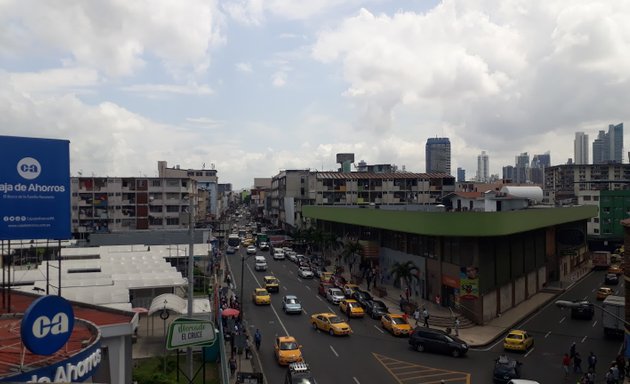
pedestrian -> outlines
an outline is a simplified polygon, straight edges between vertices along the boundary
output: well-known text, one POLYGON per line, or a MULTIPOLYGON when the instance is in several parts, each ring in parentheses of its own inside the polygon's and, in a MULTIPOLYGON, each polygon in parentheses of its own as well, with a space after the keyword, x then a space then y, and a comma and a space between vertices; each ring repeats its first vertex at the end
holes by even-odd
POLYGON ((454 323, 454 328, 456 337, 457 336, 459 336, 459 333, 460 321, 458 317, 456 317, 454 323))
POLYGON ((406 302, 402 294, 399 295, 400 298, 399 302, 399 306, 401 311, 404 311, 404 306, 406 303, 406 302))
POLYGON ((259 329, 256 329, 256 331, 254 335, 254 340, 256 348, 256 349, 258 352, 260 347, 261 341, 261 334, 259 329))
POLYGON ((616 359, 617 367, 619 371, 619 379, 620 379, 626 376, 626 369, 625 364, 626 364, 624 356, 621 354, 619 354, 616 359))
POLYGON ((424 307, 423 312, 423 319, 424 325, 425 327, 429 327, 429 313, 426 307, 424 307))
POLYGON ((592 370, 592 372, 596 372, 596 368, 597 358, 595 354, 591 351, 589 355, 587 360, 588 362, 588 369, 589 371, 592 370))
POLYGON ((252 357, 251 345, 249 337, 247 337, 245 349, 245 358, 247 359, 251 359, 252 357))
POLYGON ((605 383, 608 384, 617 384, 617 380, 615 379, 612 367, 608 370, 608 371, 605 376, 605 383))
POLYGON ((419 321, 420 317, 420 313, 419 308, 416 308, 413 313, 413 317, 415 321, 415 326, 418 326, 419 321))
POLYGON ((582 359, 579 353, 577 351, 573 359, 573 369, 574 373, 583 373, 581 365, 582 361, 582 359))
POLYGON ((410 288, 408 287, 406 287, 405 292, 405 296, 407 301, 409 301, 410 295, 410 288))
POLYGON ((236 371, 237 365, 236 359, 234 354, 232 354, 229 360, 229 366, 231 374, 231 376, 234 376, 236 371))
POLYGON ((584 381, 583 379, 584 384, 594 384, 595 382, 595 374, 592 370, 588 369, 590 370, 584 375, 584 381))
POLYGON ((569 358, 570 357, 572 360, 575 356, 576 352, 576 344, 577 343, 573 342, 570 348, 569 358))
POLYGON ((562 359, 562 367, 565 373, 565 378, 569 376, 569 368, 571 361, 569 354, 565 353, 562 359))
POLYGON ((613 379, 615 384, 617 384, 619 381, 620 377, 619 372, 620 372, 616 362, 613 362, 613 363, 610 369, 611 370, 613 379))

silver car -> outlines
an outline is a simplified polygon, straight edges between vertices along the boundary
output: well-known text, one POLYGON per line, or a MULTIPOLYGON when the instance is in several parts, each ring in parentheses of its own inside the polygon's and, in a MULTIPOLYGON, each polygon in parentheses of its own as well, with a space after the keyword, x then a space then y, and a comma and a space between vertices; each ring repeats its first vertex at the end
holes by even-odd
POLYGON ((327 300, 336 305, 338 305, 341 300, 345 299, 345 296, 341 290, 342 289, 336 288, 328 288, 326 295, 327 300))
POLYGON ((298 276, 305 279, 312 279, 314 276, 314 274, 312 270, 308 267, 305 267, 303 266, 298 269, 298 276))
POLYGON ((282 304, 282 308, 284 312, 288 314, 291 313, 296 313, 301 314, 302 312, 302 306, 297 297, 293 295, 287 295, 283 297, 282 304))

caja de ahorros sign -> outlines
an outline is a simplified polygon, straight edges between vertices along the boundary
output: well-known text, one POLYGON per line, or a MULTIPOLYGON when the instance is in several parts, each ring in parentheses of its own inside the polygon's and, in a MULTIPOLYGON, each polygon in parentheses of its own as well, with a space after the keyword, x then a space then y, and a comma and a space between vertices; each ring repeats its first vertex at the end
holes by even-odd
MULTIPOLYGON (((58 296, 43 296, 34 301, 26 311, 22 320, 20 330, 23 344, 31 352, 38 355, 51 355, 63 347, 67 342, 72 334, 75 321, 74 314, 71 304, 63 298, 58 296)), ((92 376, 101 361, 100 337, 93 343, 78 353, 65 360, 0 380, 13 382, 18 381, 33 383, 58 382, 81 382, 92 376)))

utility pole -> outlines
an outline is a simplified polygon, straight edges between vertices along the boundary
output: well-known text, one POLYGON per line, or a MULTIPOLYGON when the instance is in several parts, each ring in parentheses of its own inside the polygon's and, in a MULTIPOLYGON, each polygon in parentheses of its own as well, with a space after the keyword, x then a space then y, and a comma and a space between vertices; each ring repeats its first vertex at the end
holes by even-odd
MULTIPOLYGON (((193 221, 194 223, 193 214, 194 210, 192 188, 193 185, 191 181, 191 192, 189 193, 188 222, 189 246, 188 271, 188 307, 187 314, 188 318, 192 318, 193 314, 194 279, 194 230, 193 221)), ((193 361, 192 346, 187 346, 188 376, 190 382, 192 383, 193 375, 193 361)))

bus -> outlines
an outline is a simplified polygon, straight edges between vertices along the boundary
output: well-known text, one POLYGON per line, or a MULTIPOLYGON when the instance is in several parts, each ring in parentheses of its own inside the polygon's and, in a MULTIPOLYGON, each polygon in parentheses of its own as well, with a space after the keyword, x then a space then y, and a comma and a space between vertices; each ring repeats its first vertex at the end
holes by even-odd
POLYGON ((238 234, 233 234, 230 234, 227 241, 227 245, 236 248, 238 248, 240 244, 241 240, 238 234))

